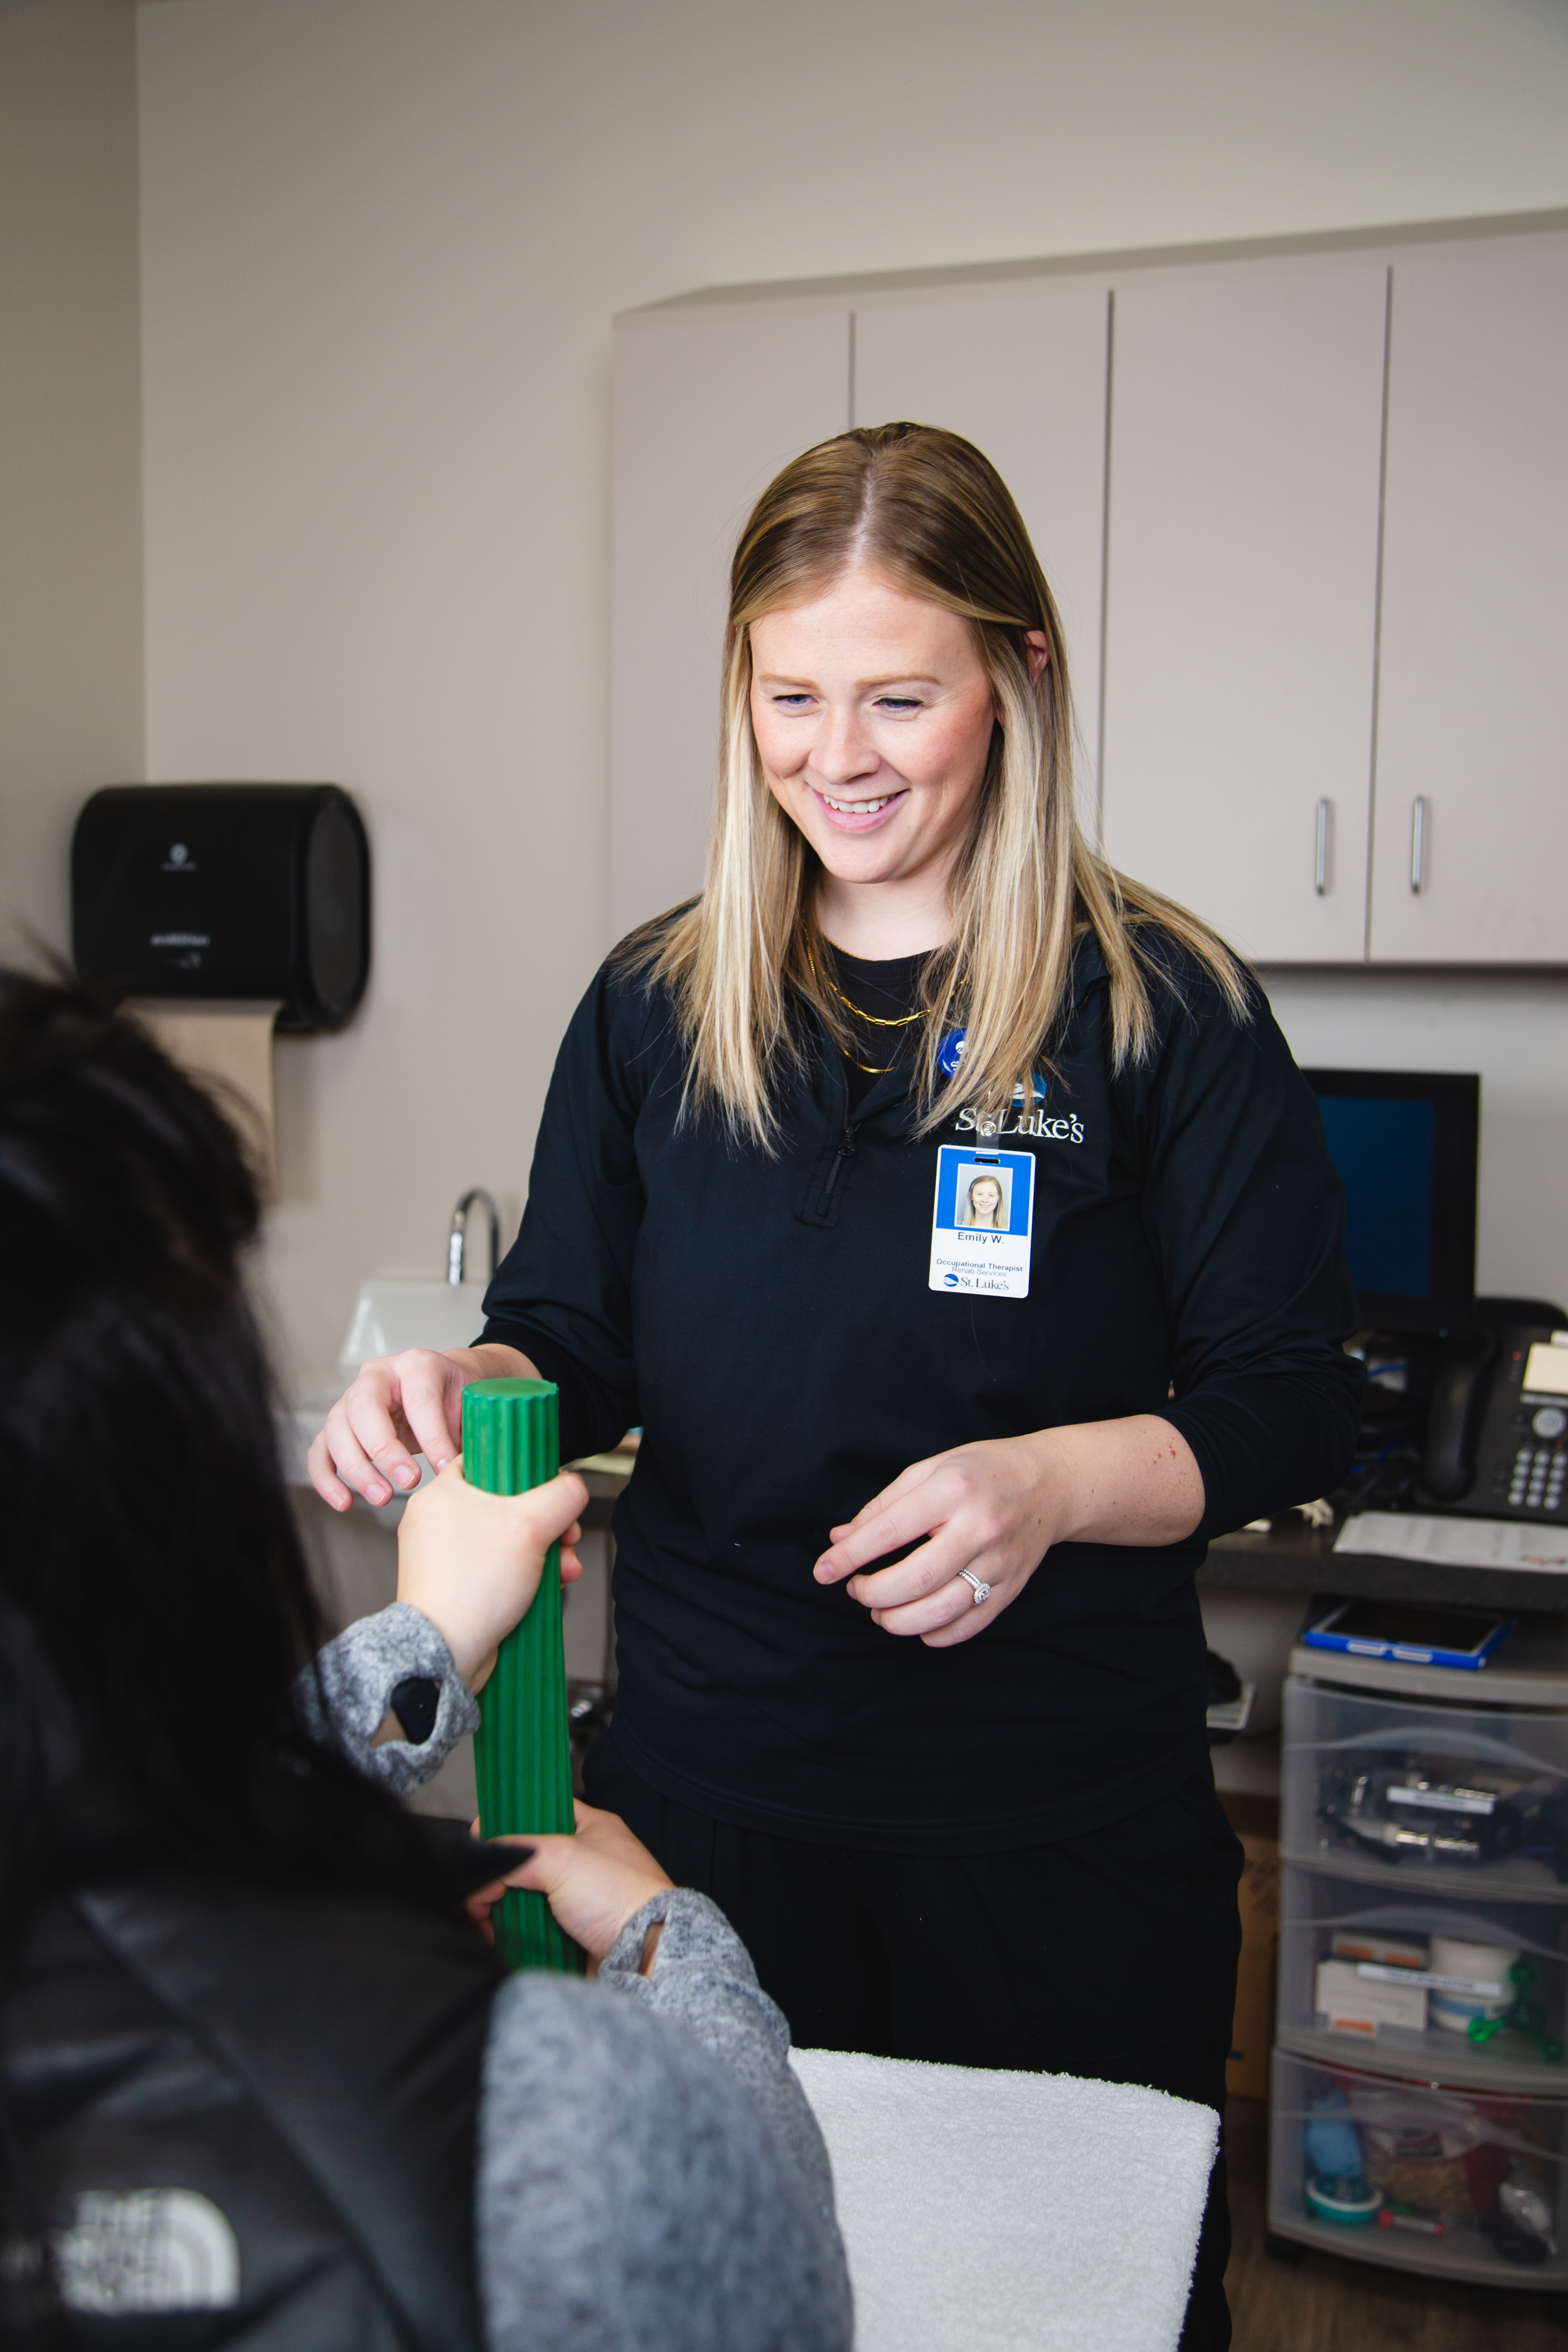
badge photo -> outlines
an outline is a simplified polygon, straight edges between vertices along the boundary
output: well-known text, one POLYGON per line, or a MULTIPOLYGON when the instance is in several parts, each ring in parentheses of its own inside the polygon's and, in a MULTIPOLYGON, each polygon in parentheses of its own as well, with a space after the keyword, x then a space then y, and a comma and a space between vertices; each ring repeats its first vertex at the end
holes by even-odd
POLYGON ((929 1287, 938 1290, 1016 1297, 1028 1296, 1035 1164, 1031 1153, 990 1151, 973 1144, 939 1147, 934 1203, 929 1287))

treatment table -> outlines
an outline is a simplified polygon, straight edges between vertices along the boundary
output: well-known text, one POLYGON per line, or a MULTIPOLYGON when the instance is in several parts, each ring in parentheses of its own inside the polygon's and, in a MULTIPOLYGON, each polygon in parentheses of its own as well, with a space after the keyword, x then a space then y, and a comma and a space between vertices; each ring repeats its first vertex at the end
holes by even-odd
POLYGON ((834 2052, 797 2050, 792 2059, 826 2140, 856 2301, 856 2352, 1175 2352, 1219 2129, 1213 2110, 1152 2090, 1055 2076, 930 2064, 834 2052))

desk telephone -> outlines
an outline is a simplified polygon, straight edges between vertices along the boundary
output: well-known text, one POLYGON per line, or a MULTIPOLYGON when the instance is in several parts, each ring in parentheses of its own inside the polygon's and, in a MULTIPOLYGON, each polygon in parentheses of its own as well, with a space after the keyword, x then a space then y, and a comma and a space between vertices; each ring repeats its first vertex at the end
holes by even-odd
POLYGON ((1521 1324, 1451 1335, 1446 1341, 1433 1381, 1422 1458, 1421 1483, 1436 1507, 1472 1516, 1568 1525, 1568 1329, 1521 1324))

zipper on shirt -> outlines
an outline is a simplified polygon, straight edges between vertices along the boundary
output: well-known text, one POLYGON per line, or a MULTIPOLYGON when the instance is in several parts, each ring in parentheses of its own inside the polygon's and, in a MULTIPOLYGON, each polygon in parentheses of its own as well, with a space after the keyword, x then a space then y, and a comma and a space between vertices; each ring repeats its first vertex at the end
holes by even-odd
POLYGON ((829 1144, 815 1167, 807 1187, 796 1203, 795 1215, 806 1225, 823 1226, 836 1224, 846 1187, 842 1180, 858 1150, 858 1124, 847 1118, 836 1144, 829 1144))
MULTIPOLYGON (((832 1082, 836 1082, 841 1125, 837 1143, 827 1146, 814 1166, 809 1182, 797 1200, 795 1214, 805 1225, 828 1226, 837 1223, 849 1163, 858 1155, 859 1129, 866 1115, 866 1098, 853 1113, 843 1057, 824 1034, 822 1045, 832 1070, 832 1082)), ((878 1087, 874 1085, 869 1093, 874 1097, 878 1087)))
POLYGON ((820 1204, 821 1213, 825 1215, 830 1212, 834 1195, 838 1181, 847 1160, 854 1156, 857 1149, 856 1133, 854 1124, 847 1122, 829 1171, 820 1204))

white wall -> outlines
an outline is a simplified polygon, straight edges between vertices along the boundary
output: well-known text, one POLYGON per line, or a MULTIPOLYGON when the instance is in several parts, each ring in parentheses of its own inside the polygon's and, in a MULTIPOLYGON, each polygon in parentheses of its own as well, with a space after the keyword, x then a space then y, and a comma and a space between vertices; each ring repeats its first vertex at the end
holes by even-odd
POLYGON ((0 0, 0 952, 68 947, 68 855, 70 828, 81 799, 98 784, 139 778, 143 750, 137 242, 135 24, 131 0, 0 0))
MULTIPOLYGON (((379 876, 376 976, 365 1014, 341 1038, 280 1047, 283 1198, 274 1216, 271 1270, 299 1364, 329 1361, 361 1275, 385 1265, 436 1267, 450 1202, 468 1181, 486 1181, 515 1214, 557 1033, 605 944, 607 354, 612 313, 701 285, 1491 214, 1568 204, 1568 15, 1549 0, 153 0, 142 10, 150 769, 155 778, 331 776, 357 793, 372 824, 379 876)), ((1489 1283, 1568 1285, 1568 1261, 1531 1206, 1568 1151, 1568 1073, 1553 1039, 1558 983, 1286 982, 1278 998, 1304 1055, 1479 1065, 1521 1155, 1489 1145, 1482 1275, 1489 1283)))

